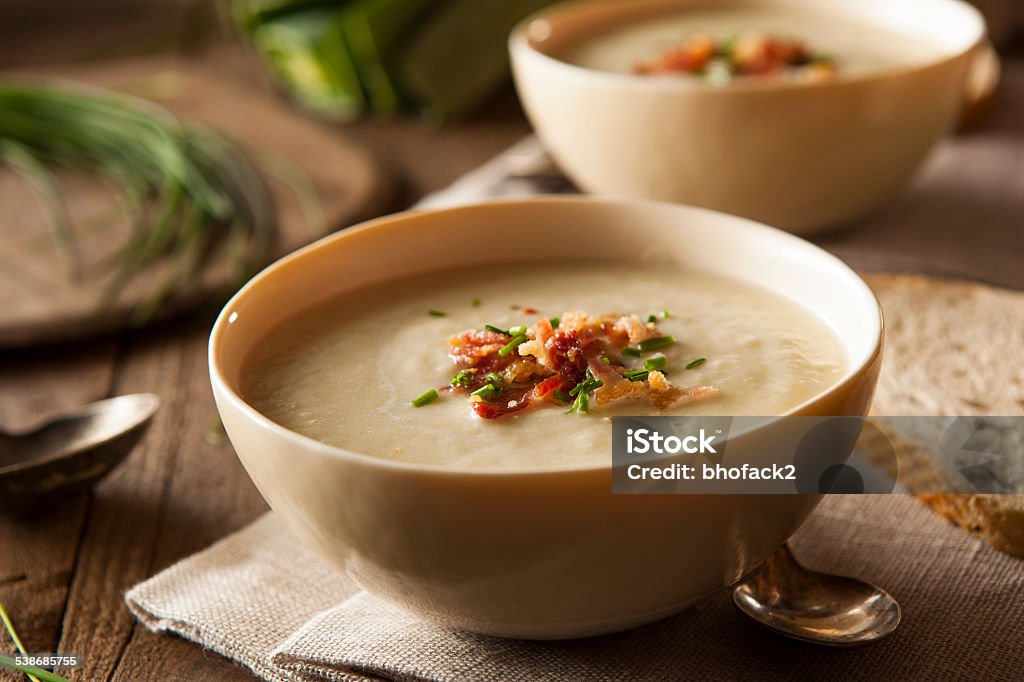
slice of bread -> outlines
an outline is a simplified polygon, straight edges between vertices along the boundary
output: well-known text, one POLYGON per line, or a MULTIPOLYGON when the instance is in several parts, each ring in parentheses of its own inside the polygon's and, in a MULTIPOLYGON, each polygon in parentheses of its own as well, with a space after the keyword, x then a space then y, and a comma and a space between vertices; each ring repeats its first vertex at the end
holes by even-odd
MULTIPOLYGON (((873 274, 864 276, 881 300, 887 327, 885 358, 873 414, 887 416, 922 416, 1024 415, 1024 294, 977 284, 922 276, 873 274)), ((1003 551, 1024 558, 1024 495, 922 494, 919 498, 939 513, 1003 551)), ((963 461, 935 449, 940 433, 921 433, 920 422, 880 419, 876 425, 897 453, 901 467, 898 480, 913 493, 961 489, 963 461)), ((1010 456, 995 459, 993 473, 1007 489, 1024 492, 1024 456, 1017 433, 999 438, 1011 448, 1010 456)), ((928 421, 927 427, 938 431, 947 428, 951 420, 928 421)), ((864 451, 870 459, 881 443, 866 442, 864 451)))
POLYGON ((924 494, 917 497, 938 513, 968 531, 977 535, 997 549, 1015 556, 1024 558, 1024 495, 968 495, 946 494, 924 494))

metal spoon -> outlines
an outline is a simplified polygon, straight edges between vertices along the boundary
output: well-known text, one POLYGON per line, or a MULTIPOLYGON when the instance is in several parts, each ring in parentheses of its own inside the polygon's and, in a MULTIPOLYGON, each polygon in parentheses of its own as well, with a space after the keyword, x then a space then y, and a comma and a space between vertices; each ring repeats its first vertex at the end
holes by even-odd
POLYGON ((0 431, 0 506, 17 507, 29 505, 49 495, 87 489, 104 476, 130 452, 144 434, 161 402, 156 395, 145 393, 126 395, 92 403, 60 416, 29 432, 11 434, 0 431))
POLYGON ((855 646, 877 641, 892 633, 901 621, 901 608, 897 601, 885 590, 861 580, 809 571, 798 563, 788 545, 783 545, 752 578, 733 589, 733 601, 740 610, 762 625, 780 634, 806 642, 832 646, 855 646))

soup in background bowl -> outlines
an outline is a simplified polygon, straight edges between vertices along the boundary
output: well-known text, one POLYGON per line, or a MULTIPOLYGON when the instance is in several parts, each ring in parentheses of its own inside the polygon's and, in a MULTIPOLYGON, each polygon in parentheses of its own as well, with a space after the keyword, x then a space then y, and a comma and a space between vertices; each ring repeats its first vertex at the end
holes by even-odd
MULTIPOLYGON (((865 415, 878 378, 882 331, 878 305, 867 286, 839 260, 794 237, 741 219, 694 208, 635 201, 548 197, 388 216, 323 240, 278 262, 253 279, 226 305, 210 337, 210 367, 215 396, 227 433, 256 486, 290 528, 370 592, 443 625, 483 634, 532 638, 575 637, 617 631, 669 615, 742 578, 788 539, 819 500, 811 495, 613 495, 608 415, 621 414, 865 415), (564 355, 581 360, 574 370, 557 359, 561 343, 530 345, 538 338, 565 338, 590 339, 564 355), (557 382, 572 406, 539 389, 557 382), (438 397, 412 405, 428 389, 438 397), (453 380, 468 371, 465 386, 453 380)), ((755 427, 736 445, 755 458, 763 430, 755 427)))
POLYGON ((802 235, 849 223, 884 202, 902 187, 937 141, 952 128, 964 103, 966 78, 986 35, 979 12, 958 0, 725 0, 711 4, 702 0, 582 0, 557 4, 524 21, 511 35, 510 48, 517 91, 535 130, 559 165, 583 191, 618 196, 656 199, 702 206, 752 218, 802 235))

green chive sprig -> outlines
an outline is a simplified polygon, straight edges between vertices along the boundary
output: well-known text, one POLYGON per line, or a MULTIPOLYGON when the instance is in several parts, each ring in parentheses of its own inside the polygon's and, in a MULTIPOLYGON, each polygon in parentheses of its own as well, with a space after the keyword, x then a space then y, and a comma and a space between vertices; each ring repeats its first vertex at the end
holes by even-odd
POLYGON ((446 317, 447 313, 446 312, 434 309, 428 310, 428 315, 435 317, 446 317))
MULTIPOLYGON (((0 667, 7 667, 24 672, 32 682, 39 682, 43 680, 50 682, 68 682, 65 678, 46 670, 17 664, 15 659, 0 654, 0 667)), ((18 652, 22 655, 27 655, 26 650, 9 616, 0 602, 0 617, 18 652)))
POLYGON ((635 370, 628 370, 623 373, 623 377, 632 382, 638 382, 645 381, 648 379, 650 371, 643 369, 639 369, 635 370))
POLYGON ((499 350, 499 356, 504 357, 508 356, 517 347, 528 340, 528 338, 524 333, 513 337, 511 341, 499 350))
POLYGON ((656 356, 645 360, 643 364, 643 368, 648 371, 661 370, 665 368, 667 360, 664 356, 656 356))
POLYGON ((411 401, 411 404, 415 407, 421 407, 433 402, 439 398, 439 392, 435 389, 431 389, 411 401))
POLYGON ((685 369, 689 370, 698 367, 706 362, 706 358, 698 358, 690 362, 685 365, 685 369))
POLYGON ((676 343, 674 337, 670 336, 661 336, 648 339, 637 344, 637 349, 643 354, 659 350, 672 345, 676 343))
POLYGON ((471 368, 469 369, 462 370, 450 379, 450 384, 453 386, 462 387, 466 387, 470 385, 476 372, 476 369, 471 368))
POLYGON ((484 400, 489 400, 498 396, 501 392, 501 388, 494 384, 488 383, 473 392, 469 395, 478 397, 484 400))
POLYGON ((572 405, 566 413, 573 414, 585 414, 589 412, 589 395, 585 392, 580 392, 576 397, 572 405))
POLYGON ((588 368, 585 379, 575 386, 569 393, 569 397, 575 396, 573 403, 567 413, 586 414, 589 410, 589 393, 598 388, 604 386, 604 382, 596 378, 592 371, 588 368))
MULTIPOLYGON (((237 145, 207 128, 183 125, 162 107, 145 101, 107 91, 0 80, 0 160, 20 174, 47 205, 56 240, 74 276, 77 261, 73 234, 69 227, 52 170, 56 167, 72 168, 103 178, 119 190, 124 210, 136 229, 112 262, 104 301, 108 301, 133 282, 141 272, 163 262, 168 264, 134 313, 135 322, 145 322, 162 302, 194 278, 222 243, 239 284, 265 262, 277 220, 272 200, 259 169, 263 168, 284 178, 284 170, 257 163, 237 145)), ((306 178, 302 188, 289 181, 306 210, 320 208, 306 178)))

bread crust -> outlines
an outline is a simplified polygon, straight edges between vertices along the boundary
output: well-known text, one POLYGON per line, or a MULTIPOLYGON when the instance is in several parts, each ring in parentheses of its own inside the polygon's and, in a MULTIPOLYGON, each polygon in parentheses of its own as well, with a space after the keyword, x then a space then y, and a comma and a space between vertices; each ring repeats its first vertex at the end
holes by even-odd
POLYGON ((978 495, 956 494, 921 494, 916 497, 945 518, 978 537, 997 549, 1020 558, 1024 558, 1024 495, 978 495))
MULTIPOLYGON (((887 359, 875 404, 878 416, 927 415, 1019 415, 1024 413, 1024 390, 1021 381, 1024 353, 1024 293, 979 284, 918 275, 865 274, 865 278, 878 296, 888 321, 887 359)), ((934 454, 876 421, 876 429, 867 429, 858 447, 906 488, 937 513, 1001 551, 1024 559, 1024 494, 993 495, 933 493, 938 490, 958 490, 956 483, 934 454), (892 467, 894 453, 899 464, 898 471, 892 467)))

